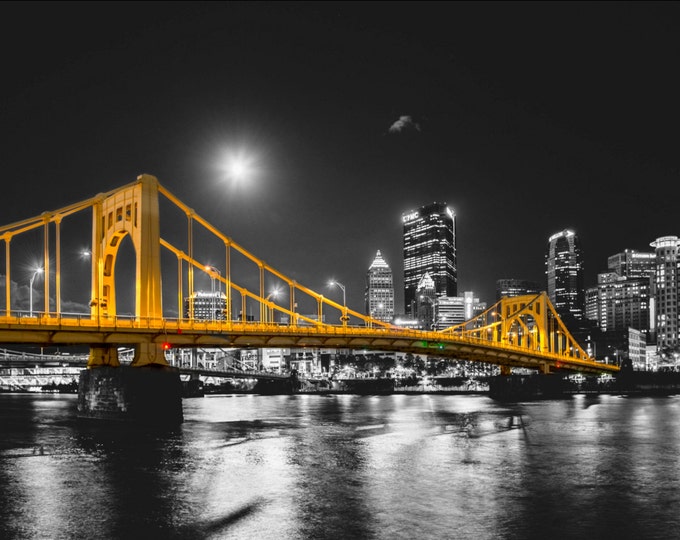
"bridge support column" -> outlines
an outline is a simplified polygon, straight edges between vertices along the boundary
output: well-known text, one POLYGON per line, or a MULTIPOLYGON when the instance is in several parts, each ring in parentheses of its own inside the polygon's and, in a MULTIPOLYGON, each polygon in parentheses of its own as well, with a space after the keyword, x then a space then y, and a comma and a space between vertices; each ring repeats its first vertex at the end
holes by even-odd
POLYGON ((507 376, 511 375, 511 368, 510 366, 502 365, 500 367, 500 375, 503 376, 507 376))
POLYGON ((78 417, 89 419, 135 421, 158 425, 176 425, 183 423, 182 398, 182 384, 177 369, 169 367, 164 368, 152 366, 142 367, 118 366, 120 367, 102 366, 83 370, 80 374, 77 411, 78 417))
POLYGON ((155 343, 140 343, 135 345, 134 349, 135 351, 133 360, 130 366, 137 367, 147 366, 151 365, 161 367, 169 366, 169 364, 165 358, 165 352, 163 349, 161 344, 155 343))
POLYGON ((87 367, 108 366, 113 367, 117 367, 120 365, 118 357, 118 350, 116 346, 91 346, 89 356, 87 367))

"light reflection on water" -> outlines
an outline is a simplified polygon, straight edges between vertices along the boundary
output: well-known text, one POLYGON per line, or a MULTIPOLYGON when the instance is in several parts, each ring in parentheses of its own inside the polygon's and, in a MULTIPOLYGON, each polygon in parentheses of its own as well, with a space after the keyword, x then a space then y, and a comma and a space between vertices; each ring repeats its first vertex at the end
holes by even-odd
POLYGON ((185 424, 174 430, 153 430, 75 420, 75 396, 29 395, 0 395, 0 538, 133 538, 318 539, 353 538, 386 539, 438 538, 523 539, 568 538, 675 538, 680 527, 680 398, 576 397, 564 400, 503 405, 481 396, 266 396, 246 395, 197 398, 184 400, 185 424))

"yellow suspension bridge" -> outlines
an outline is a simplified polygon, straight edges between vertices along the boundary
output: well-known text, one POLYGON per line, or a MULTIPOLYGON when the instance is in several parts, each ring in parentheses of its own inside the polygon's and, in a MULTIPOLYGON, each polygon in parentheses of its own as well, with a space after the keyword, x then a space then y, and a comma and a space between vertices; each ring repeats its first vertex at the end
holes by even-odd
POLYGON ((90 349, 88 367, 120 365, 117 356, 118 346, 135 347, 133 366, 168 366, 164 351, 169 347, 313 347, 397 351, 495 364, 507 375, 513 367, 533 369, 541 373, 564 372, 615 373, 620 368, 593 360, 573 338, 544 294, 504 298, 476 318, 440 331, 424 331, 402 328, 370 317, 331 300, 286 276, 235 242, 180 201, 151 175, 140 175, 136 181, 119 188, 41 215, 0 227, 0 237, 4 243, 5 281, 4 305, 0 304, 0 343, 48 346, 87 345, 90 349), (70 257, 62 257, 63 232, 71 218, 85 211, 91 211, 91 274, 89 312, 75 313, 63 309, 64 266, 70 257), (12 264, 12 248, 24 235, 42 236, 43 310, 20 310, 18 299, 13 297, 12 276, 19 263, 12 264), (134 248, 134 314, 117 314, 117 257, 124 239, 130 239, 134 248), (212 320, 195 318, 192 305, 185 300, 195 294, 195 279, 199 274, 224 287, 224 312, 212 320), (161 209, 169 207, 186 219, 186 237, 180 242, 162 237, 161 209), (201 257, 197 235, 199 230, 223 249, 224 274, 201 257), (286 303, 266 291, 275 286, 287 289, 286 303), (171 291, 163 291, 163 281, 172 283, 171 291))

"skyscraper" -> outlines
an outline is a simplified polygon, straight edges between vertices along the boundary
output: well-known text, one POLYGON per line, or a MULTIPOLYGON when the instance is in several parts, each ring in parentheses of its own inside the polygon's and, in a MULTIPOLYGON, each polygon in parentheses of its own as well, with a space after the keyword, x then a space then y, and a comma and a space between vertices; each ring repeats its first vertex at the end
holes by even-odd
POLYGON ((572 317, 579 320, 584 318, 584 306, 585 298, 582 255, 577 235, 571 230, 566 229, 550 236, 545 262, 546 266, 547 290, 549 298, 560 317, 572 317))
POLYGON ((650 329, 650 279, 653 275, 656 265, 656 257, 654 253, 627 250, 608 257, 608 266, 609 272, 598 274, 597 296, 595 310, 591 309, 588 318, 596 320, 603 331, 635 329, 642 332, 646 335, 650 329))
POLYGON ((382 256, 380 250, 378 250, 375 257, 368 270, 366 276, 365 300, 366 314, 373 318, 386 322, 390 322, 394 317, 394 296, 393 277, 391 269, 382 256))
POLYGON ((429 273, 434 282, 437 296, 457 296, 457 276, 455 214, 446 204, 436 202, 403 214, 404 293, 405 310, 408 315, 415 317, 417 295, 416 291, 418 284, 425 273, 429 273))
POLYGON ((680 327, 678 293, 678 284, 680 259, 679 255, 680 239, 676 236, 664 236, 657 239, 649 245, 655 248, 656 258, 656 265, 653 282, 654 292, 653 291, 656 329, 657 352, 666 349, 677 349, 680 345, 678 333, 680 327))
POLYGON ((421 278, 416 288, 416 298, 415 302, 416 308, 416 316, 422 329, 430 329, 436 319, 436 301, 437 297, 435 283, 427 271, 421 278))
POLYGON ((498 279, 496 282, 496 300, 499 300, 503 297, 510 297, 533 294, 539 294, 542 290, 541 286, 537 283, 529 280, 506 278, 504 279, 498 279))

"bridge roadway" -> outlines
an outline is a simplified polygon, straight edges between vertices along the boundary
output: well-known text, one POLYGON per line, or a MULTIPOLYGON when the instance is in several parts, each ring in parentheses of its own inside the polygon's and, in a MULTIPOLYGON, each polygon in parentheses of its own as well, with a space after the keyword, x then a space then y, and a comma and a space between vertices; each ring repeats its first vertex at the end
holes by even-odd
POLYGON ((77 316, 45 316, 39 314, 33 317, 0 317, 0 343, 31 344, 42 346, 88 345, 93 346, 131 346, 144 343, 166 344, 174 348, 211 347, 230 348, 268 347, 275 348, 303 348, 360 349, 409 352, 415 355, 432 355, 442 358, 483 362, 502 366, 535 369, 541 372, 559 371, 603 374, 618 372, 618 367, 568 355, 531 349, 515 345, 431 331, 425 331, 394 327, 371 328, 367 326, 301 325, 282 325, 274 323, 183 320, 119 317, 96 320, 87 315, 77 316))

